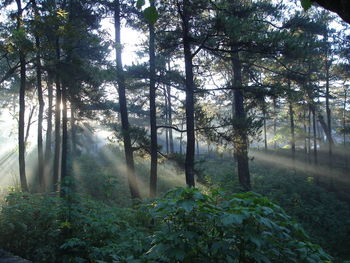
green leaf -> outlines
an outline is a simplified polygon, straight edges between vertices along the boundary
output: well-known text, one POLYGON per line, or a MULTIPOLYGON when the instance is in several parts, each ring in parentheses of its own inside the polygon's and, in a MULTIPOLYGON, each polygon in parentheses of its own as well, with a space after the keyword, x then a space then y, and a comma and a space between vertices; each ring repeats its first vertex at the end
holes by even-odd
POLYGON ((196 203, 192 200, 181 200, 178 202, 178 206, 182 208, 187 212, 191 212, 192 211, 195 204, 196 203))
POLYGON ((155 7, 151 6, 152 7, 147 7, 144 11, 144 17, 146 21, 150 24, 155 24, 155 23, 157 20, 159 16, 158 12, 155 7))
POLYGON ((137 0, 136 7, 139 9, 143 8, 141 7, 145 5, 145 0, 137 0))
POLYGON ((304 10, 308 10, 311 6, 312 4, 312 0, 301 0, 301 4, 304 9, 304 10))
POLYGON ((222 223, 226 226, 226 225, 233 224, 241 224, 243 221, 245 217, 244 215, 236 214, 228 214, 230 215, 226 215, 221 218, 222 223))

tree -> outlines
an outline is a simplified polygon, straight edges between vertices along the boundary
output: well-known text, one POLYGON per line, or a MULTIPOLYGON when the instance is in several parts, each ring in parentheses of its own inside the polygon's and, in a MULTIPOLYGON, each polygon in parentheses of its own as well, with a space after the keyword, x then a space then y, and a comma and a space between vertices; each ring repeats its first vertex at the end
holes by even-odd
MULTIPOLYGON (((151 158, 150 181, 150 196, 155 197, 157 193, 157 164, 158 160, 157 156, 158 154, 157 131, 156 110, 156 73, 155 40, 155 30, 154 25, 151 20, 148 22, 149 30, 149 53, 150 75, 150 87, 149 91, 150 111, 150 122, 151 144, 151 158)), ((151 10, 155 10, 155 0, 150 0, 150 6, 151 10)))
POLYGON ((24 134, 25 128, 25 104, 26 82, 26 62, 24 46, 25 40, 25 30, 23 24, 23 15, 22 0, 16 0, 17 7, 17 11, 16 18, 17 22, 16 33, 19 39, 19 43, 18 49, 20 64, 20 80, 19 103, 19 119, 18 130, 19 164, 19 170, 21 187, 22 191, 28 191, 28 187, 27 183, 25 163, 25 153, 26 149, 25 144, 25 138, 24 134))
POLYGON ((122 127, 122 132, 123 138, 126 163, 127 174, 128 180, 131 196, 133 199, 140 198, 135 172, 133 153, 131 142, 130 133, 130 126, 128 118, 127 102, 125 92, 126 88, 125 83, 122 60, 121 29, 121 14, 120 1, 116 0, 114 2, 114 15, 115 37, 116 64, 119 101, 120 114, 122 127))

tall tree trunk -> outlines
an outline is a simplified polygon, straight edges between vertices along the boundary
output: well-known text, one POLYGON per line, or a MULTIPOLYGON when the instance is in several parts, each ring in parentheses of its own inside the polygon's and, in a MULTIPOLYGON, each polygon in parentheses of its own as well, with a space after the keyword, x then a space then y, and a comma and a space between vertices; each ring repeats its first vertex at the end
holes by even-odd
MULTIPOLYGON (((168 126, 169 126, 168 113, 168 102, 166 89, 164 89, 165 108, 165 125, 168 126)), ((169 134, 170 130, 172 130, 173 129, 166 128, 165 131, 165 137, 166 149, 166 153, 169 154, 169 134)))
POLYGON ((76 126, 75 111, 75 107, 73 102, 71 102, 70 107, 71 111, 70 112, 71 117, 70 115, 71 133, 71 156, 74 158, 77 154, 77 149, 76 132, 76 126))
MULTIPOLYGON (((329 130, 328 126, 325 121, 324 118, 321 113, 318 113, 317 118, 318 118, 318 122, 319 122, 321 126, 323 131, 327 138, 327 141, 331 144, 335 143, 334 142, 330 131, 329 130)), ((316 110, 317 109, 313 110, 316 111, 316 110)))
POLYGON ((33 122, 32 121, 33 117, 36 107, 37 106, 33 106, 30 110, 28 118, 26 130, 25 135, 24 144, 27 145, 28 140, 30 132, 30 128, 33 122))
POLYGON ((67 104, 67 87, 64 83, 62 86, 62 136, 61 157, 61 182, 62 188, 61 186, 60 193, 61 197, 62 197, 66 196, 67 186, 66 178, 69 176, 68 171, 68 164, 67 166, 68 160, 68 131, 67 104))
MULTIPOLYGON (((19 102, 19 112, 18 135, 18 139, 19 161, 19 171, 21 187, 22 191, 28 191, 28 187, 27 183, 25 163, 25 153, 26 149, 25 144, 25 102, 26 80, 26 66, 25 55, 21 46, 19 50, 20 68, 20 79, 19 102)), ((23 13, 21 0, 16 0, 17 6, 17 31, 23 29, 22 14, 23 13)))
MULTIPOLYGON (((44 165, 43 139, 43 119, 44 103, 42 87, 42 83, 41 49, 40 40, 38 32, 35 32, 35 36, 36 58, 36 77, 38 97, 39 104, 38 119, 37 145, 38 149, 38 171, 39 185, 40 191, 45 191, 44 165)), ((39 19, 39 14, 35 0, 31 0, 35 15, 36 19, 39 19)))
POLYGON ((291 139, 290 144, 291 142, 291 148, 293 161, 293 165, 294 167, 295 159, 295 153, 296 149, 295 142, 295 129, 294 116, 294 112, 292 102, 289 102, 289 106, 290 122, 291 135, 291 139))
POLYGON ((59 39, 57 36, 56 43, 56 66, 55 81, 56 91, 55 114, 55 148, 54 153, 53 176, 53 188, 56 193, 58 190, 58 186, 60 170, 60 166, 61 140, 61 131, 60 133, 61 127, 61 95, 60 70, 60 50, 59 39))
POLYGON ((264 137, 264 148, 266 152, 268 148, 267 141, 267 133, 266 118, 267 118, 266 113, 266 107, 265 102, 264 100, 263 111, 263 121, 264 137))
MULTIPOLYGON (((248 140, 247 131, 245 127, 235 127, 239 129, 239 132, 237 132, 237 137, 234 143, 235 147, 235 151, 237 160, 237 165, 239 181, 243 189, 247 191, 251 189, 248 153, 248 140)), ((232 62, 233 78, 233 84, 235 103, 235 117, 239 123, 244 124, 246 119, 246 115, 244 107, 244 98, 242 90, 242 68, 238 52, 236 51, 234 46, 232 46, 231 57, 232 62)))
POLYGON ((199 145, 198 134, 196 136, 196 143, 197 157, 199 157, 200 153, 199 145))
POLYGON ((307 129, 306 120, 307 122, 306 117, 306 108, 304 108, 303 113, 303 122, 304 138, 304 147, 305 161, 307 158, 307 152, 308 154, 307 147, 307 129))
POLYGON ((314 158, 314 162, 317 166, 318 162, 317 145, 317 131, 316 124, 317 126, 316 119, 316 114, 314 109, 312 110, 313 120, 312 118, 313 122, 313 143, 314 148, 313 150, 314 158))
POLYGON ((185 166, 186 182, 187 186, 191 187, 195 187, 194 172, 194 165, 195 143, 194 120, 194 86, 195 88, 194 80, 191 48, 190 27, 189 22, 190 18, 189 14, 190 4, 189 0, 183 0, 182 20, 182 24, 183 42, 185 62, 186 88, 186 100, 185 104, 186 114, 186 132, 187 136, 186 155, 185 166))
POLYGON ((130 135, 130 130, 128 116, 126 95, 125 92, 125 82, 123 68, 122 60, 121 37, 121 26, 120 19, 121 15, 120 4, 119 0, 114 0, 114 13, 115 35, 116 64, 117 74, 117 79, 119 99, 121 121, 125 155, 127 171, 127 175, 129 187, 132 199, 140 198, 140 195, 135 174, 134 160, 132 147, 130 135))
POLYGON ((273 127, 274 131, 274 149, 277 149, 277 143, 276 139, 277 133, 277 99, 275 98, 273 99, 274 115, 273 127))
POLYGON ((46 140, 45 149, 45 166, 44 164, 45 170, 45 174, 47 178, 50 173, 51 167, 50 163, 51 163, 52 154, 52 150, 51 146, 52 142, 52 119, 53 109, 52 111, 53 103, 53 77, 51 72, 48 72, 48 79, 47 83, 48 95, 48 101, 47 122, 46 140))
MULTIPOLYGON (((180 146, 179 147, 180 154, 183 154, 183 134, 181 131, 179 139, 180 146)), ((181 130, 183 130, 184 126, 184 124, 182 120, 181 126, 181 130)))
POLYGON ((332 154, 333 140, 330 140, 331 137, 332 139, 331 119, 331 112, 329 102, 330 95, 329 91, 330 85, 330 76, 329 72, 331 64, 331 62, 328 58, 329 54, 328 41, 328 36, 326 32, 324 37, 325 41, 326 47, 325 55, 326 59, 325 60, 326 80, 326 89, 325 93, 326 105, 326 109, 327 123, 328 133, 329 133, 327 137, 328 141, 328 146, 329 160, 331 166, 332 164, 332 154))
POLYGON ((345 148, 346 146, 346 115, 347 99, 347 88, 345 85, 344 91, 344 95, 343 112, 343 144, 345 148))
MULTIPOLYGON (((150 180, 150 197, 155 197, 157 194, 157 152, 158 144, 157 139, 156 106, 156 85, 155 80, 156 76, 155 61, 155 38, 154 25, 149 23, 149 52, 150 74, 150 88, 149 92, 150 108, 150 115, 151 149, 151 157, 150 180)), ((150 0, 151 7, 154 7, 154 0, 150 0)))
MULTIPOLYGON (((172 110, 171 93, 171 87, 169 85, 166 87, 167 93, 168 103, 168 120, 169 126, 172 126, 172 110)), ((174 154, 174 147, 173 134, 173 130, 171 129, 169 129, 169 147, 170 153, 174 154)), ((169 66, 169 71, 170 69, 170 64, 169 66)))
POLYGON ((308 114, 308 158, 310 164, 311 162, 311 110, 309 107, 308 114))

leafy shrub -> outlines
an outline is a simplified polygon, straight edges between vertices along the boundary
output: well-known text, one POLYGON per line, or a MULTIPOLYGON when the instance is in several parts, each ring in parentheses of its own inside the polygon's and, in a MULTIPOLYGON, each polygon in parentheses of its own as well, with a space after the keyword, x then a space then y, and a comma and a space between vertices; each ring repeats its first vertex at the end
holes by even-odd
POLYGON ((267 197, 281 205, 287 212, 287 213, 298 221, 312 238, 313 241, 318 243, 327 251, 338 257, 346 258, 350 258, 350 207, 349 203, 339 200, 335 192, 329 192, 325 189, 315 184, 311 177, 307 177, 307 175, 300 175, 280 169, 265 169, 259 166, 259 170, 255 173, 260 174, 254 178, 255 191, 267 197))
POLYGON ((55 262, 56 259, 54 251, 57 247, 59 240, 61 230, 60 226, 59 215, 61 210, 60 201, 55 197, 35 195, 17 192, 13 192, 7 196, 5 204, 1 207, 0 226, 0 247, 10 251, 17 255, 34 260, 37 262, 55 262))
POLYGON ((152 247, 148 253, 150 258, 157 262, 265 262, 326 262, 331 259, 320 247, 309 242, 307 237, 301 227, 290 219, 280 207, 274 204, 267 199, 252 193, 237 194, 227 197, 216 190, 206 195, 197 189, 189 189, 179 188, 168 193, 165 198, 154 203, 151 212, 161 227, 153 236, 152 247))
POLYGON ((146 230, 136 222, 134 210, 113 208, 102 203, 77 196, 71 196, 67 199, 22 193, 13 193, 8 196, 5 205, 1 208, 0 219, 0 247, 10 251, 18 255, 36 262, 112 262, 113 258, 125 259, 144 253, 149 246, 148 240, 145 236, 146 230))
MULTIPOLYGON (((272 167, 253 161, 250 165, 253 189, 254 191, 267 197, 282 207, 286 212, 300 223, 310 237, 312 242, 319 244, 331 255, 341 259, 350 259, 350 204, 346 202, 346 198, 339 198, 338 193, 328 191, 322 187, 315 184, 309 174, 298 172, 297 174, 287 169, 272 167)), ((234 164, 232 159, 225 159, 225 161, 211 157, 207 157, 204 162, 198 164, 200 169, 205 170, 209 187, 218 187, 229 193, 239 192, 238 176, 235 172, 234 164)))
POLYGON ((164 262, 286 262, 325 262, 331 258, 319 247, 309 242, 303 230, 285 214, 281 208, 259 195, 248 193, 226 196, 218 191, 204 193, 197 189, 178 188, 167 193, 164 199, 158 199, 134 208, 118 208, 72 194, 63 198, 14 192, 9 195, 0 212, 0 247, 38 263, 71 262, 91 262, 95 263, 112 262, 139 263, 164 262))

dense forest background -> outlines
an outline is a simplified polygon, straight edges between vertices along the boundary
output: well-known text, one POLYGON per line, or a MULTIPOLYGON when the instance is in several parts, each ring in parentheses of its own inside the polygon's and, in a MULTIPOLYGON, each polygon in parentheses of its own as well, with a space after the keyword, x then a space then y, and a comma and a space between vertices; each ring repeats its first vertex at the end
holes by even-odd
POLYGON ((1 0, 0 9, 0 247, 36 262, 342 262, 350 258, 350 163, 350 85, 350 49, 349 6, 341 1, 195 0, 146 1, 120 0, 1 0))

